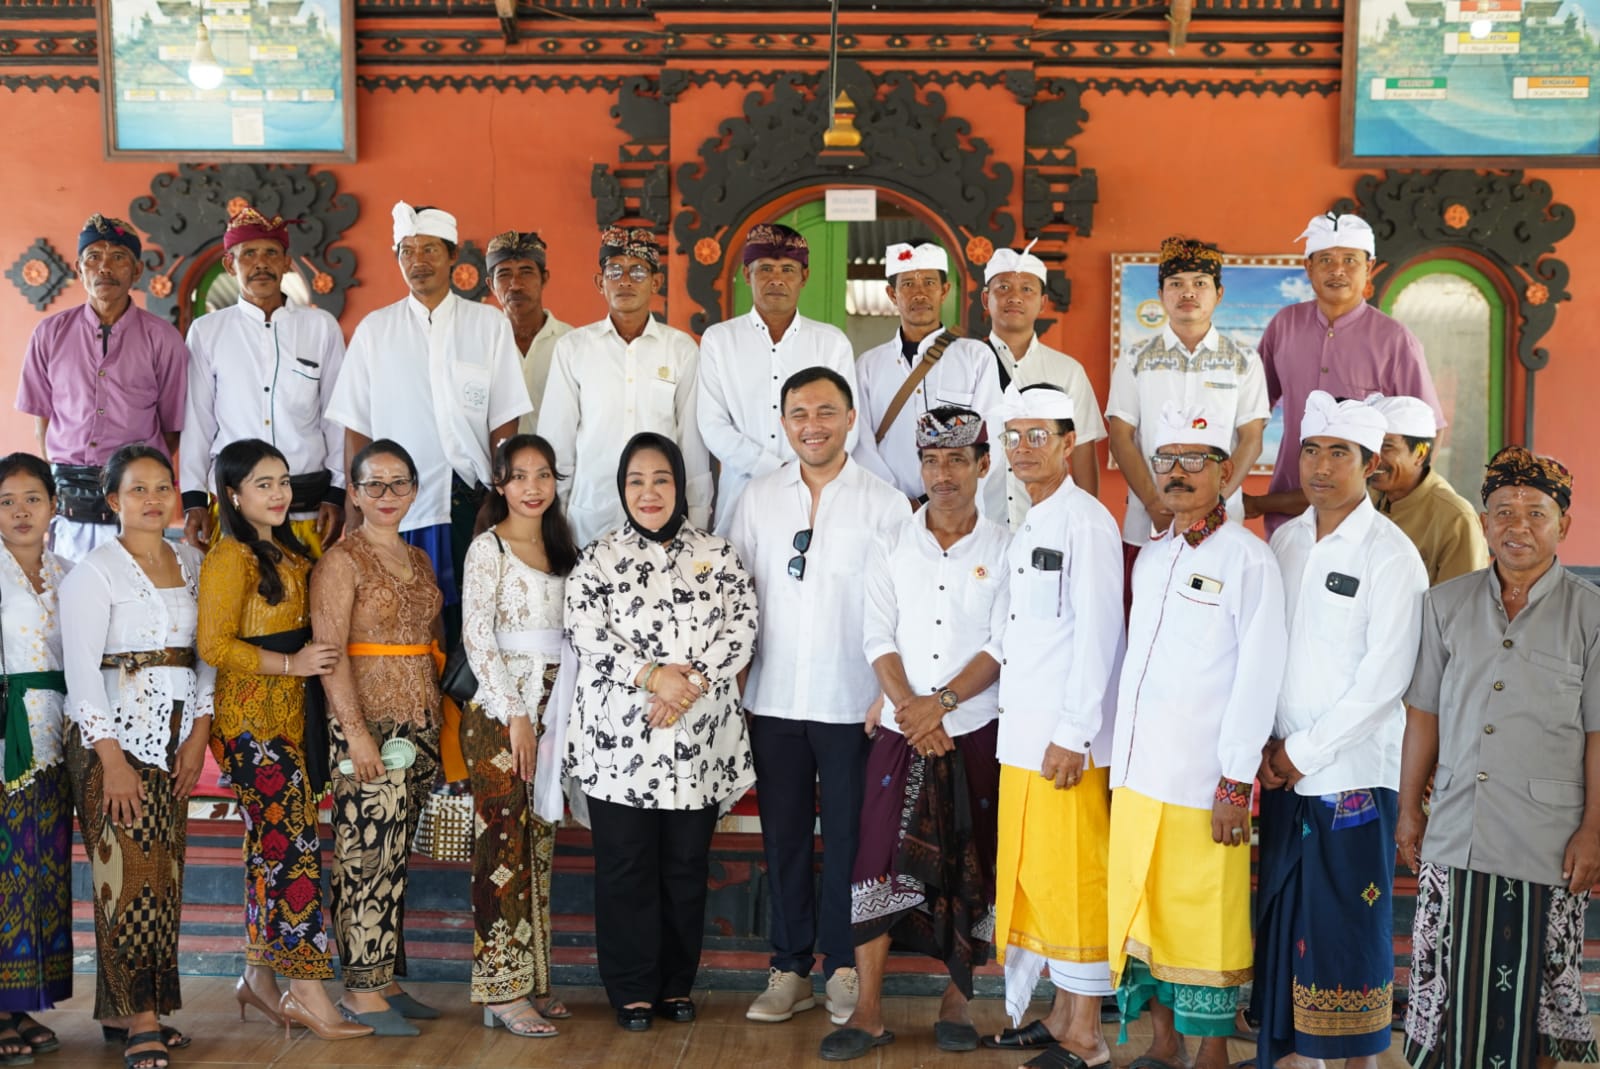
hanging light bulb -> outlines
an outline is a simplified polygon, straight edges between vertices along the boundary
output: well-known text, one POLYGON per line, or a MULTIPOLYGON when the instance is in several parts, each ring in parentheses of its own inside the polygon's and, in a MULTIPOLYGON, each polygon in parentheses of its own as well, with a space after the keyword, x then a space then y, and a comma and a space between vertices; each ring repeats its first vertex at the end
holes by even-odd
POLYGON ((195 48, 187 73, 189 81, 196 87, 202 90, 213 90, 220 86, 224 78, 224 72, 213 50, 208 29, 201 21, 198 25, 195 48))

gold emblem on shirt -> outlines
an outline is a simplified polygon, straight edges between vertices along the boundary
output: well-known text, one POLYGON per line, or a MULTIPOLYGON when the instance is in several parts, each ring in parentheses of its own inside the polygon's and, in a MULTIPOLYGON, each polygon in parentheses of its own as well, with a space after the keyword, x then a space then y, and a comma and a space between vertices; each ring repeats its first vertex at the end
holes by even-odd
POLYGON ((703 578, 709 575, 713 570, 713 564, 709 561, 697 561, 693 561, 693 566, 694 573, 697 578, 703 578))

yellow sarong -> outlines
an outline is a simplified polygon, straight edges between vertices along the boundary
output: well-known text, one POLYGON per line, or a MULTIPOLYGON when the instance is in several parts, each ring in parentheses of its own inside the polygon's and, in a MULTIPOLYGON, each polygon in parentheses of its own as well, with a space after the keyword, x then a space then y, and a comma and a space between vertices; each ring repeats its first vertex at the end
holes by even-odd
POLYGON ((1109 829, 1109 768, 1089 768, 1075 787, 1061 791, 1036 771, 1002 764, 1000 772, 998 843, 996 870, 996 947, 998 960, 1004 963, 1007 946, 1025 949, 1057 961, 1085 963, 1106 961, 1106 881, 1109 829))
POLYGON ((1251 980, 1253 956, 1250 910, 1250 847, 1221 845, 1212 840, 1211 810, 1162 803, 1123 786, 1113 793, 1110 821, 1110 854, 1107 885, 1112 983, 1120 983, 1130 955, 1146 963, 1155 979, 1192 986, 1229 987, 1251 980))

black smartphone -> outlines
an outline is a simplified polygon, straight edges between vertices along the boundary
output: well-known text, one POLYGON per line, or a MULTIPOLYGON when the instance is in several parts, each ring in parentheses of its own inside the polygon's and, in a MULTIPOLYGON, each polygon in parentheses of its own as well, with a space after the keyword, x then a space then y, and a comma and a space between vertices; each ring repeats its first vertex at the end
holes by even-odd
POLYGON ((1064 556, 1061 551, 1040 547, 1036 547, 1033 551, 1031 561, 1033 568, 1044 571, 1062 571, 1064 556))
POLYGON ((1335 594, 1347 597, 1354 597, 1360 585, 1359 578, 1336 572, 1329 572, 1325 580, 1325 587, 1335 594))

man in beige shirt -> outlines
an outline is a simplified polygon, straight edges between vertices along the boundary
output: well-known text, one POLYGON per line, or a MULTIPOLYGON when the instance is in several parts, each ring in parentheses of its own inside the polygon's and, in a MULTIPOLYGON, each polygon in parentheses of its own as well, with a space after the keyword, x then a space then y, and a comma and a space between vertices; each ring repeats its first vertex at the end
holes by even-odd
POLYGON ((1414 396, 1368 397, 1369 403, 1384 415, 1387 425, 1378 468, 1369 483, 1378 510, 1392 520, 1415 543, 1427 570, 1430 586, 1488 566, 1488 553, 1477 509, 1431 467, 1438 425, 1432 407, 1414 396))
MULTIPOLYGON (((550 277, 546 265, 547 247, 538 233, 508 230, 490 240, 484 259, 491 289, 512 327, 530 397, 538 405, 543 396, 557 340, 573 328, 557 318, 543 304, 543 287, 550 277)), ((518 433, 536 433, 540 412, 537 408, 519 419, 518 433)))

